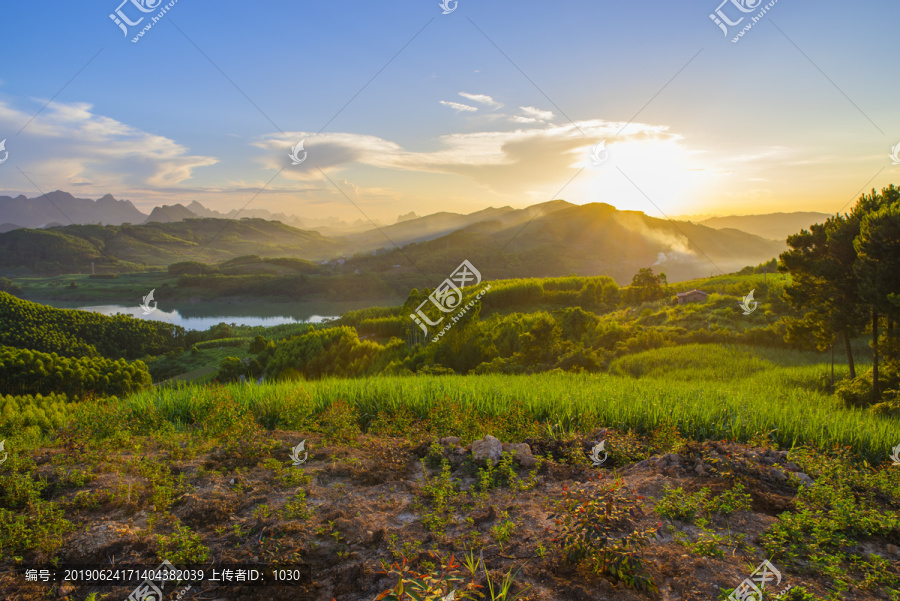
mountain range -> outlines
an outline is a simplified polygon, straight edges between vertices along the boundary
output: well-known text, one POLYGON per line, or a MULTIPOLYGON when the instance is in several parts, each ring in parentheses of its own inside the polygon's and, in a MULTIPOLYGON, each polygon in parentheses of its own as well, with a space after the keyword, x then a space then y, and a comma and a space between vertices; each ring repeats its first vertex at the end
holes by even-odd
MULTIPOLYGON (((134 271, 189 260, 217 262, 242 256, 291 257, 320 261, 341 258, 333 264, 337 273, 414 273, 431 279, 433 274, 449 274, 465 257, 492 278, 565 276, 569 274, 608 275, 623 285, 642 267, 653 267, 674 281, 733 271, 769 260, 785 249, 785 243, 732 228, 716 229, 703 224, 654 218, 637 211, 622 211, 606 204, 573 205, 561 199, 520 209, 490 208, 467 215, 446 212, 420 217, 408 216, 397 224, 341 236, 328 236, 275 221, 258 218, 231 219, 195 216, 204 207, 176 205, 157 207, 141 225, 69 225, 41 229, 21 228, 0 234, 0 269, 65 273, 86 273, 93 267, 102 273, 134 271)), ((112 200, 117 206, 126 210, 130 203, 112 200)))
MULTIPOLYGON (((348 236, 362 249, 373 249, 392 245, 390 241, 405 243, 427 240, 482 221, 495 219, 512 224, 524 216, 527 220, 536 210, 546 214, 553 210, 550 203, 518 210, 510 207, 488 208, 469 214, 443 212, 422 216, 412 212, 399 216, 396 224, 372 228, 371 222, 362 219, 349 223, 336 218, 310 219, 259 209, 232 210, 225 213, 210 209, 195 200, 187 204, 161 205, 154 208, 149 215, 139 211, 129 200, 119 200, 109 194, 95 200, 75 197, 67 192, 58 190, 35 198, 0 196, 0 233, 20 228, 41 228, 65 225, 169 223, 196 218, 214 218, 227 219, 254 218, 280 222, 297 228, 315 230, 328 237, 348 236)), ((707 218, 695 222, 715 229, 735 229, 772 240, 784 240, 786 236, 825 220, 832 215, 818 212, 782 213, 707 218)))
POLYGON ((16 197, 0 196, 0 233, 20 228, 43 228, 64 225, 83 225, 98 224, 121 225, 127 223, 135 225, 156 222, 166 223, 195 218, 219 218, 223 219, 256 218, 280 222, 300 228, 320 230, 328 236, 369 229, 372 223, 360 219, 350 224, 335 218, 302 220, 296 216, 270 212, 264 209, 235 209, 225 213, 209 209, 195 200, 187 204, 163 205, 155 207, 149 215, 140 211, 129 200, 119 200, 108 194, 97 200, 78 198, 67 192, 57 190, 53 192, 29 199, 22 195, 16 197))
POLYGON ((825 222, 832 214, 813 212, 795 212, 755 215, 716 217, 706 219, 698 222, 702 225, 718 229, 732 228, 762 237, 775 240, 785 240, 787 236, 798 232, 802 229, 808 229, 812 224, 825 222))

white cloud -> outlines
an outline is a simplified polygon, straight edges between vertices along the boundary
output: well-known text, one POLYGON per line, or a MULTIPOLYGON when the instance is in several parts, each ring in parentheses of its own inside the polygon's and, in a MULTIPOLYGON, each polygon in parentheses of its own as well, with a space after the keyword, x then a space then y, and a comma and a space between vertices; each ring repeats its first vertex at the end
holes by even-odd
POLYGON ((521 114, 511 117, 511 121, 518 123, 531 123, 548 122, 554 118, 555 114, 551 111, 547 111, 532 107, 520 107, 521 114))
POLYGON ((504 104, 494 100, 491 96, 479 94, 473 94, 465 92, 458 92, 459 95, 469 100, 489 107, 493 109, 503 108, 504 104))
MULTIPOLYGON (((579 156, 583 159, 585 146, 613 136, 623 124, 597 120, 556 126, 551 124, 508 131, 486 131, 447 134, 439 138, 440 148, 430 151, 410 151, 393 142, 373 136, 345 133, 328 133, 317 135, 311 132, 295 132, 273 134, 257 140, 254 145, 268 152, 260 159, 267 169, 280 170, 288 164, 279 177, 293 180, 323 180, 318 168, 330 174, 358 165, 408 172, 451 174, 461 176, 484 187, 506 194, 525 194, 530 189, 546 184, 559 182, 561 175, 578 166, 579 156), (291 166, 287 154, 300 138, 306 140, 307 159, 301 166, 291 166)), ((665 141, 676 138, 666 127, 634 124, 629 129, 631 133, 619 137, 617 143, 651 140, 665 141)))
POLYGON ((465 104, 449 101, 440 100, 440 104, 450 107, 459 112, 474 112, 478 110, 477 108, 465 104))
MULTIPOLYGON (((189 179, 196 168, 212 165, 219 161, 213 157, 190 155, 185 147, 168 138, 146 132, 105 116, 93 114, 91 104, 51 102, 27 127, 20 136, 15 136, 6 147, 16 146, 15 158, 23 171, 32 170, 39 174, 44 186, 63 188, 67 185, 97 182, 107 188, 120 188, 135 185, 158 186, 172 186, 189 179)), ((0 101, 0 130, 17 131, 33 117, 0 101)))

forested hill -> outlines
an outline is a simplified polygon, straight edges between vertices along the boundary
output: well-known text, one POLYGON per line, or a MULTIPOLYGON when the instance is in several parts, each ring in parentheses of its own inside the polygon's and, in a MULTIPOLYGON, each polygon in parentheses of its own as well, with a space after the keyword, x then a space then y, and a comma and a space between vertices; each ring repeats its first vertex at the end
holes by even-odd
POLYGON ((133 359, 151 355, 158 355, 184 346, 185 331, 181 327, 159 322, 138 320, 125 315, 107 316, 83 311, 58 309, 22 300, 0 291, 0 347, 4 346, 56 354, 65 357, 106 357, 112 359, 133 359))
POLYGON ((15 268, 38 272, 81 273, 90 272, 92 262, 97 273, 131 271, 151 266, 165 266, 188 258, 204 262, 217 261, 248 255, 299 257, 310 259, 326 258, 341 252, 339 243, 316 232, 301 230, 276 221, 257 219, 210 219, 191 219, 170 223, 150 223, 143 225, 104 226, 98 225, 73 225, 42 230, 20 229, 0 234, 0 268, 15 268))
POLYGON ((572 274, 588 276, 607 275, 624 285, 639 269, 652 266, 656 272, 665 272, 671 282, 740 270, 744 266, 768 261, 787 248, 785 243, 769 240, 736 230, 720 230, 687 222, 678 222, 651 217, 637 211, 620 211, 607 204, 593 203, 580 206, 558 207, 548 214, 536 214, 531 222, 510 224, 499 220, 481 222, 439 238, 373 256, 364 256, 347 264, 362 271, 390 270, 393 265, 412 266, 423 273, 448 273, 459 263, 460 249, 464 249, 465 255, 487 278, 494 279, 525 277, 556 277, 572 274))

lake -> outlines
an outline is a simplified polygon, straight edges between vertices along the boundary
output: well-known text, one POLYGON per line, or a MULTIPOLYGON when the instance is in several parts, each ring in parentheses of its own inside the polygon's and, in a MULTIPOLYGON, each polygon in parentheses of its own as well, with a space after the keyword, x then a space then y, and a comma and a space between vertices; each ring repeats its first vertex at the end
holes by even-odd
POLYGON ((138 305, 129 306, 117 305, 89 305, 82 303, 42 301, 43 303, 58 308, 75 309, 109 315, 120 313, 141 319, 171 323, 189 330, 205 330, 220 323, 248 326, 273 326, 295 323, 321 323, 338 318, 345 312, 376 306, 391 306, 401 304, 404 300, 386 299, 363 301, 324 301, 285 303, 221 302, 188 302, 171 305, 158 304, 155 310, 148 314, 138 305))

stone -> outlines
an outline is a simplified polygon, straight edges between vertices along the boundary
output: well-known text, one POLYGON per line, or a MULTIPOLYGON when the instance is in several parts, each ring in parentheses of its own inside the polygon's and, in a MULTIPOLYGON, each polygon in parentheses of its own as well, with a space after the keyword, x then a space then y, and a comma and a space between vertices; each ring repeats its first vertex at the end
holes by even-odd
POLYGON ((795 474, 800 481, 802 485, 808 486, 812 485, 814 482, 811 477, 806 474, 802 472, 799 472, 795 474))
POLYGON ((525 443, 504 443, 501 445, 503 453, 508 452, 512 453, 517 462, 524 467, 534 467, 536 464, 536 460, 533 456, 529 445, 525 443))
POLYGON ((787 476, 779 469, 773 468, 769 470, 770 475, 775 479, 779 481, 783 481, 787 480, 787 476))
POLYGON ((531 454, 527 455, 518 456, 517 460, 522 467, 527 468, 535 467, 537 463, 537 459, 531 454))
POLYGON ((673 465, 677 465, 682 462, 682 458, 679 454, 675 453, 668 453, 662 457, 669 463, 673 465))
POLYGON ((483 439, 479 440, 473 441, 471 445, 471 449, 473 457, 476 461, 481 461, 494 465, 498 464, 502 455, 502 444, 498 439, 490 435, 486 435, 483 439))

